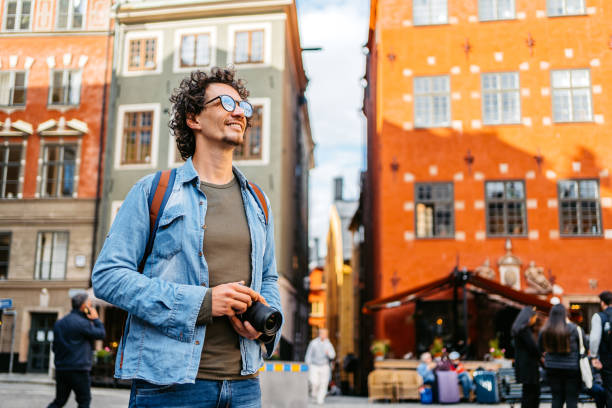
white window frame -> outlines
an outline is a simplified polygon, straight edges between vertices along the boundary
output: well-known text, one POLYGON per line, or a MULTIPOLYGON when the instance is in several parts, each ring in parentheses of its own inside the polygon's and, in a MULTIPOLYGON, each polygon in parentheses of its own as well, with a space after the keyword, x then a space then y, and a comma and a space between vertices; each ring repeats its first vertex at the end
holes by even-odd
POLYGON ((159 130, 161 107, 159 103, 147 103, 143 104, 127 104, 119 106, 116 119, 117 127, 115 135, 115 152, 114 169, 119 170, 128 170, 153 169, 157 167, 159 143, 159 130), (153 111, 153 116, 151 142, 151 161, 147 164, 121 164, 121 159, 123 143, 123 135, 125 114, 131 112, 140 112, 143 111, 153 111))
POLYGON ((67 27, 58 28, 59 10, 60 4, 59 0, 56 0, 55 15, 55 30, 68 31, 75 31, 86 30, 87 24, 87 15, 88 7, 87 0, 80 0, 85 2, 84 7, 82 27, 78 28, 73 28, 74 18, 74 8, 73 6, 74 0, 69 0, 68 21, 67 27))
POLYGON ((552 119, 554 123, 587 123, 593 121, 593 101, 592 82, 590 69, 586 68, 578 68, 574 69, 565 69, 551 70, 550 74, 552 119), (573 91, 579 89, 589 89, 589 119, 579 120, 574 119, 573 91), (555 93, 558 90, 570 90, 570 96, 569 101, 570 107, 569 112, 570 118, 567 120, 557 120, 555 117, 555 103, 554 105, 555 93), (589 78, 589 84, 587 88, 586 86, 580 87, 573 87, 571 84, 571 76, 574 71, 587 71, 589 78), (570 73, 570 84, 569 88, 555 88, 553 82, 553 74, 556 72, 563 72, 564 70, 570 73))
POLYGON ((416 26, 440 25, 448 24, 449 20, 448 11, 448 0, 444 0, 446 4, 446 15, 444 21, 436 22, 432 22, 432 0, 427 0, 428 4, 428 10, 429 14, 427 20, 427 22, 423 23, 417 21, 416 15, 416 10, 414 0, 412 10, 413 14, 413 25, 416 26))
POLYGON ((510 0, 512 3, 512 15, 509 17, 500 16, 499 13, 500 12, 499 3, 500 0, 478 0, 479 21, 490 21, 511 20, 516 19, 516 4, 515 0, 510 0), (487 2, 493 3, 491 5, 492 10, 494 10, 495 16, 491 18, 484 18, 481 13, 482 7, 482 3, 487 2))
POLYGON ((122 204, 123 204, 124 200, 113 200, 111 203, 111 213, 109 219, 109 225, 108 227, 110 231, 110 229, 122 204))
POLYGON ((80 106, 82 89, 83 89, 83 69, 67 69, 50 69, 49 84, 47 106, 50 107, 76 107, 80 106), (53 85, 53 74, 56 72, 62 72, 62 87, 65 88, 68 86, 67 79, 68 75, 67 74, 68 72, 73 73, 77 73, 80 77, 79 86, 78 99, 77 103, 70 103, 68 94, 68 103, 59 103, 51 101, 54 88, 53 85))
POLYGON ((414 103, 413 102, 414 127, 418 129, 449 127, 452 121, 451 92, 450 75, 443 74, 445 75, 440 75, 418 76, 414 77, 413 83, 414 103), (426 79, 430 80, 436 77, 448 77, 449 87, 447 93, 433 92, 431 91, 425 94, 417 94, 414 90, 414 83, 420 79, 426 79), (445 95, 447 99, 448 113, 448 120, 443 123, 434 123, 432 120, 434 116, 432 98, 437 95, 438 96, 445 95), (421 96, 429 97, 430 111, 430 115, 426 124, 421 124, 417 123, 417 97, 421 96))
POLYGON ((512 71, 505 72, 499 72, 481 73, 481 107, 483 124, 488 125, 496 125, 519 124, 521 123, 521 109, 520 86, 520 76, 518 72, 512 71), (503 107, 501 95, 505 93, 515 93, 518 101, 518 110, 516 120, 512 121, 504 121, 503 116, 503 107), (497 96, 498 104, 499 121, 489 120, 485 114, 485 94, 494 94, 497 96), (517 87, 514 89, 501 89, 501 74, 514 74, 517 79, 517 87), (493 75, 499 76, 497 80, 500 85, 500 87, 494 90, 484 90, 484 76, 491 76, 493 75))
MULTIPOLYGON (((7 22, 8 10, 8 0, 4 0, 4 13, 2 19, 2 30, 8 32, 26 32, 32 30, 33 10, 35 6, 35 0, 31 0, 30 11, 30 17, 29 24, 28 28, 24 29, 19 28, 9 29, 6 26, 7 22)), ((17 0, 16 16, 22 17, 22 2, 25 0, 17 0)), ((21 24, 17 24, 17 20, 16 19, 16 26, 21 24)))
MULTIPOLYGON (((38 186, 37 197, 52 199, 59 199, 57 200, 76 198, 78 197, 79 173, 80 165, 81 145, 80 141, 67 142, 61 141, 45 141, 41 143, 40 150, 40 181, 38 186), (45 191, 45 186, 47 178, 47 174, 48 166, 44 165, 47 161, 45 155, 46 148, 50 146, 55 147, 59 146, 63 148, 71 145, 75 146, 76 152, 74 164, 75 166, 73 180, 73 190, 71 196, 53 195, 47 195, 45 191)), ((62 157, 61 163, 64 163, 64 151, 62 148, 62 157)), ((61 183, 58 184, 58 189, 61 189, 61 183)), ((64 179, 64 175, 62 172, 62 182, 64 179)))
POLYGON ((272 61, 272 24, 267 22, 261 23, 235 24, 228 26, 228 39, 227 56, 228 64, 234 64, 239 68, 265 67, 271 65, 272 61), (263 62, 253 63, 235 63, 234 61, 235 33, 241 31, 251 31, 254 30, 264 30, 264 39, 263 48, 264 46, 263 62))
POLYGON ((262 97, 260 98, 249 98, 248 101, 253 105, 261 105, 263 109, 262 120, 262 158, 258 160, 234 160, 234 163, 243 166, 260 166, 269 165, 270 157, 271 119, 270 121, 271 113, 271 99, 266 97, 262 97))
POLYGON ((204 67, 211 67, 216 66, 217 62, 216 56, 217 52, 217 31, 216 27, 208 26, 198 27, 179 29, 175 30, 174 44, 173 72, 182 73, 191 72, 196 69, 204 67), (181 54, 182 36, 191 34, 208 34, 210 39, 209 43, 210 47, 210 63, 205 66, 181 67, 181 54))
POLYGON ((162 68, 164 57, 162 54, 163 48, 163 31, 130 31, 125 34, 122 67, 122 75, 127 77, 132 76, 154 75, 162 73, 162 68), (153 70, 129 70, 129 63, 130 41, 135 40, 151 39, 152 38, 156 38, 156 68, 153 70))
POLYGON ((3 109, 17 109, 21 108, 24 109, 26 105, 27 101, 28 77, 28 70, 9 70, 5 71, 0 71, 0 75, 5 74, 10 74, 10 78, 9 82, 12 93, 9 99, 14 100, 15 78, 16 73, 24 73, 24 81, 25 95, 25 99, 23 104, 12 104, 4 105, 0 103, 0 107, 3 109))
POLYGON ((36 242, 35 261, 34 281, 64 280, 66 279, 69 256, 70 244, 70 232, 65 230, 37 230, 36 242), (41 234, 51 234, 52 239, 51 250, 51 261, 48 267, 52 268, 52 263, 54 247, 54 242, 56 234, 66 234, 67 236, 66 248, 64 262, 64 268, 62 276, 53 278, 51 276, 51 270, 50 268, 46 277, 41 277, 40 269, 43 267, 39 261, 41 248, 39 245, 39 241, 41 234))
POLYGON ((547 5, 546 3, 547 13, 548 17, 555 17, 574 16, 585 15, 586 13, 586 7, 585 0, 578 0, 582 2, 582 7, 580 12, 572 13, 568 13, 567 10, 567 0, 560 0, 563 4, 563 12, 559 14, 552 14, 551 11, 551 6, 550 4, 551 0, 546 0, 547 5))

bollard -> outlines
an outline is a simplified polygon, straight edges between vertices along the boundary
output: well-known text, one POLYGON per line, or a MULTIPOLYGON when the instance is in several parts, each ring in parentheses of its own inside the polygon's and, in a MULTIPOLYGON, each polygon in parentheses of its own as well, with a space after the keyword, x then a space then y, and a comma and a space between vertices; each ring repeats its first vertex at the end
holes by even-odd
POLYGON ((268 408, 307 408, 308 402, 308 365, 301 362, 279 362, 265 362, 259 374, 262 397, 262 406, 268 408))

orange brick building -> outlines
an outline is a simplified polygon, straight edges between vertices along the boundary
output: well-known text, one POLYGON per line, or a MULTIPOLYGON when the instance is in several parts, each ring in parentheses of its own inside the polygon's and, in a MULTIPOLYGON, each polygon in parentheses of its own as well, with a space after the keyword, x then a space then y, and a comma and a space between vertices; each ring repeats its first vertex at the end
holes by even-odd
POLYGON ((14 371, 45 372, 49 369, 49 349, 54 321, 70 311, 70 295, 89 287, 99 190, 102 141, 106 119, 105 113, 112 66, 112 38, 110 30, 110 0, 0 0, 0 298, 10 298, 17 313, 16 319, 4 313, 0 349, 0 370, 6 370, 10 348, 12 324, 16 325, 14 371))
MULTIPOLYGON (((364 108, 368 121, 368 171, 365 189, 367 267, 373 281, 373 297, 384 297, 448 275, 455 266, 478 271, 517 289, 549 298, 553 296, 584 311, 586 326, 601 291, 612 288, 612 275, 608 269, 612 259, 612 187, 609 180, 612 167, 612 30, 612 6, 605 0, 560 1, 440 0, 372 0, 364 108), (509 238, 516 268, 499 265, 509 238)), ((445 292, 410 305, 374 314, 374 338, 389 338, 394 355, 424 350, 433 333, 447 335, 451 328, 438 327, 432 322, 452 319, 447 303, 451 293, 445 292)), ((477 336, 490 338, 506 334, 513 315, 505 306, 496 306, 486 315, 477 293, 469 293, 469 331, 477 336), (481 324, 492 326, 485 334, 481 324)))
POLYGON ((315 328, 322 328, 326 327, 326 316, 325 312, 326 294, 326 284, 324 278, 324 273, 323 269, 319 267, 316 267, 311 270, 309 277, 309 287, 308 302, 311 307, 308 320, 308 323, 311 328, 311 337, 313 338, 317 336, 318 332, 315 328))

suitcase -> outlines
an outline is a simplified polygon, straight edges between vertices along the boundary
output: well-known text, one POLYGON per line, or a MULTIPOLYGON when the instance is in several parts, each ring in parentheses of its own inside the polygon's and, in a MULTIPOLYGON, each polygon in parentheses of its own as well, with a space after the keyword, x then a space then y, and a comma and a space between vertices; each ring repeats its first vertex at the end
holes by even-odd
POLYGON ((478 403, 482 403, 491 404, 500 402, 499 390, 496 373, 489 371, 476 371, 474 374, 474 382, 476 386, 476 399, 478 403))
POLYGON ((457 373, 453 371, 437 371, 436 373, 438 390, 438 403, 456 403, 460 402, 460 393, 457 373))
POLYGON ((428 405, 433 403, 433 392, 432 388, 428 386, 425 386, 420 389, 419 394, 420 392, 420 400, 421 404, 426 404, 428 405))

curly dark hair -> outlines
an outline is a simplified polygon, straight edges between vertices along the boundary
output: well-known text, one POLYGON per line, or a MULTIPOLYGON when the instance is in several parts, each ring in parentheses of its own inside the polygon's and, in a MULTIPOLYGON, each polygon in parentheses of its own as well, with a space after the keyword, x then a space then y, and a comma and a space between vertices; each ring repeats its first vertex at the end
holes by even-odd
MULTIPOLYGON (((249 93, 245 86, 247 81, 237 78, 235 69, 231 67, 226 68, 216 67, 212 67, 209 73, 203 71, 197 70, 193 72, 182 80, 178 88, 176 88, 170 98, 172 104, 171 118, 169 122, 169 127, 176 139, 177 147, 183 159, 186 160, 194 154, 195 150, 195 137, 191 128, 188 127, 186 121, 189 117, 198 115, 204 109, 203 105, 206 100, 206 89, 209 84, 214 83, 222 83, 232 86, 244 100, 248 97, 249 93)), ((250 127, 250 118, 247 118, 247 127, 250 127)))

